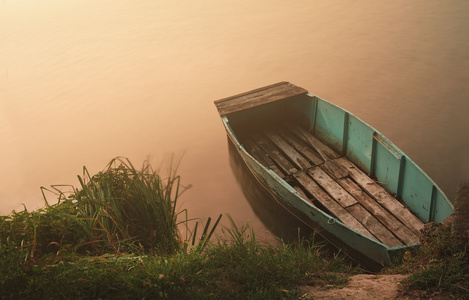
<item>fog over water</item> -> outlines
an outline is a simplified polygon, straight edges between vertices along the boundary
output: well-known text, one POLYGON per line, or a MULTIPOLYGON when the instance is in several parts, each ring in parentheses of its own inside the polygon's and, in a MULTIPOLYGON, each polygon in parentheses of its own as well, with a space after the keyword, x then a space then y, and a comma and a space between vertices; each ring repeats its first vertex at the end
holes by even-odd
POLYGON ((21 210, 23 202, 31 210, 43 205, 40 187, 55 184, 78 184, 77 176, 85 165, 93 173, 100 172, 113 157, 126 156, 138 167, 146 158, 164 174, 172 155, 176 161, 182 157, 179 169, 183 184, 194 186, 180 198, 191 216, 205 218, 228 213, 239 223, 251 222, 258 231, 263 228, 244 197, 230 169, 226 136, 212 101, 280 81, 289 81, 348 110, 383 133, 408 155, 452 198, 458 183, 469 178, 469 3, 465 0, 329 1, 254 1, 66 0, 2 0, 0 4, 0 200, 0 214, 8 214, 12 209, 21 210))

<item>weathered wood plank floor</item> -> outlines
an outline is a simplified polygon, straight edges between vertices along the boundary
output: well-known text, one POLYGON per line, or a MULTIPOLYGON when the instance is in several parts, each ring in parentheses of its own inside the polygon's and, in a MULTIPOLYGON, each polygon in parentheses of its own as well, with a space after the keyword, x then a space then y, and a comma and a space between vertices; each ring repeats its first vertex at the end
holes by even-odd
POLYGON ((281 128, 272 128, 266 131, 252 133, 249 137, 243 138, 243 143, 247 150, 261 163, 291 184, 300 194, 314 205, 332 215, 346 225, 365 235, 377 240, 390 247, 419 243, 419 233, 424 224, 401 203, 346 158, 337 153, 306 131, 295 125, 288 125, 281 128))

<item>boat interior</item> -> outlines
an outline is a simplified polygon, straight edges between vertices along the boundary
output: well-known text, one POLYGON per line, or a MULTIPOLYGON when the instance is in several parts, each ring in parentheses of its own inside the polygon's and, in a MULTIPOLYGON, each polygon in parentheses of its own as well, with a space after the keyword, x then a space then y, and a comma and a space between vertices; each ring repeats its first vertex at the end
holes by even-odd
POLYGON ((380 242, 389 247, 397 247, 419 243, 419 234, 423 226, 423 222, 413 214, 397 199, 345 157, 322 142, 293 120, 287 118, 278 122, 266 124, 262 123, 252 123, 237 135, 240 142, 253 157, 288 183, 305 199, 315 206, 337 219, 354 230, 380 242))

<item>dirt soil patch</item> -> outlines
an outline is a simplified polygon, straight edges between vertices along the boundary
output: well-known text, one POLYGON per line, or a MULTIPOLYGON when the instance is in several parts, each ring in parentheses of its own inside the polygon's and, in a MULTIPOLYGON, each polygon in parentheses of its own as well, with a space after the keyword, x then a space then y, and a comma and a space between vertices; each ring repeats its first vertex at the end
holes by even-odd
POLYGON ((346 287, 338 289, 329 287, 319 287, 307 286, 299 287, 304 295, 299 299, 358 299, 362 300, 367 299, 397 299, 403 296, 399 293, 400 287, 400 282, 405 279, 408 275, 378 275, 358 274, 350 277, 350 282, 346 287))

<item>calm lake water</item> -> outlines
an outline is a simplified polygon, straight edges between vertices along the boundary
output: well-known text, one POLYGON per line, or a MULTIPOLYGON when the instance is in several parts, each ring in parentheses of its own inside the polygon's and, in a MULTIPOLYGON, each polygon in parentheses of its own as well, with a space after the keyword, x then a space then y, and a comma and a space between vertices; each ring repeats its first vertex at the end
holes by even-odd
POLYGON ((465 0, 439 1, 434 0, 358 1, 261 1, 60 0, 1 0, 0 5, 0 195, 0 214, 8 214, 12 209, 21 210, 23 202, 31 210, 43 205, 40 187, 55 184, 78 184, 77 176, 85 165, 93 173, 100 172, 113 157, 126 156, 137 166, 147 159, 164 174, 173 155, 176 161, 182 157, 179 170, 184 185, 193 185, 181 198, 191 217, 205 218, 228 213, 239 223, 250 222, 258 232, 264 228, 244 197, 230 168, 226 137, 213 101, 255 88, 285 80, 305 88, 311 92, 349 110, 384 134, 421 166, 452 199, 459 182, 469 179, 469 21, 469 2, 465 0))

